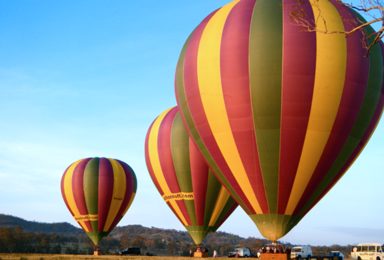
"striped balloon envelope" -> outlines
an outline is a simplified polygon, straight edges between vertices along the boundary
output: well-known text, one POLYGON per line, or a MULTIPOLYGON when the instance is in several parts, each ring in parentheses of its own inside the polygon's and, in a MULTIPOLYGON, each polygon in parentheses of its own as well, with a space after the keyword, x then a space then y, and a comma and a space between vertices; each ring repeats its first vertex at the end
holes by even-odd
MULTIPOLYGON (((271 240, 277 240, 289 232, 339 180, 355 160, 367 143, 381 116, 384 102, 383 77, 383 43, 374 45, 369 57, 365 59, 366 51, 362 44, 363 34, 360 30, 350 37, 340 34, 326 34, 319 32, 305 32, 305 28, 296 25, 290 18, 290 12, 298 0, 236 0, 208 15, 195 29, 187 40, 181 52, 176 71, 175 88, 177 101, 181 116, 189 133, 216 175, 255 223, 263 236, 271 240)), ((328 31, 342 31, 351 29, 351 21, 362 18, 349 9, 340 5, 334 0, 324 0, 314 1, 302 0, 302 9, 308 21, 314 21, 321 11, 321 18, 317 19, 317 29, 325 31, 324 17, 328 31)), ((365 33, 369 35, 374 32, 371 27, 367 27, 365 33)))
POLYGON ((151 177, 155 185, 163 199, 187 230, 196 244, 200 244, 209 232, 215 232, 236 208, 238 205, 208 167, 199 151, 190 138, 181 120, 177 107, 165 111, 153 122, 148 131, 145 143, 145 154, 147 167, 151 177))
POLYGON ((61 185, 61 190, 64 201, 70 212, 96 246, 103 237, 107 236, 123 217, 129 208, 135 196, 137 188, 137 182, 135 174, 131 167, 124 162, 115 159, 94 157, 79 160, 68 167, 62 176, 61 185))

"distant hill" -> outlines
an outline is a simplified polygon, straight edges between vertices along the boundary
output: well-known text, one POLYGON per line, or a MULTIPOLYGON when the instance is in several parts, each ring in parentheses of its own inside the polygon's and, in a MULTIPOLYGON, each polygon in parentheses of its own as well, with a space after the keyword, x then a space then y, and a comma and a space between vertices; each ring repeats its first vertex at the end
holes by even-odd
MULTIPOLYGON (((127 225, 129 226, 116 227, 110 234, 111 238, 120 239, 123 234, 131 234, 132 236, 139 235, 146 238, 148 240, 152 240, 158 238, 169 240, 178 241, 182 240, 187 243, 194 243, 191 237, 187 231, 179 231, 172 229, 165 229, 153 227, 150 228, 139 225, 127 225)), ((216 231, 218 232, 208 234, 206 238, 203 241, 204 244, 208 241, 224 243, 236 245, 240 243, 244 238, 237 235, 232 234, 224 232, 216 231)))
MULTIPOLYGON (((0 227, 9 227, 13 228, 19 226, 26 232, 37 233, 43 233, 50 234, 55 233, 59 235, 70 236, 75 236, 84 235, 84 231, 66 222, 58 223, 44 223, 24 220, 18 217, 2 214, 0 214, 0 227)), ((172 229, 165 229, 153 227, 150 228, 139 225, 126 225, 128 226, 115 227, 113 231, 110 233, 109 237, 116 239, 120 239, 125 234, 129 234, 133 237, 139 235, 148 239, 154 239, 158 237, 162 239, 178 241, 182 240, 187 243, 192 243, 193 241, 187 231, 179 231, 172 229)), ((245 239, 240 236, 219 231, 219 232, 209 234, 204 241, 210 240, 211 241, 219 240, 221 242, 235 245, 241 243, 239 242, 245 239)))
POLYGON ((9 227, 13 228, 19 226, 26 232, 35 233, 46 233, 48 234, 55 233, 59 235, 72 236, 77 236, 83 233, 82 229, 74 227, 74 226, 66 222, 56 223, 42 223, 33 221, 29 221, 16 217, 4 214, 0 214, 0 227, 9 227))

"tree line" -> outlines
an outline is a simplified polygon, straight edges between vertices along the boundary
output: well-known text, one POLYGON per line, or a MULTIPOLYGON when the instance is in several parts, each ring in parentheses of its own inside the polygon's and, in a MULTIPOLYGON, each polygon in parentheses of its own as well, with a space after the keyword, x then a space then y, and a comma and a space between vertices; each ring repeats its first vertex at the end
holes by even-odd
MULTIPOLYGON (((93 254, 94 249, 94 245, 90 238, 84 234, 76 236, 59 235, 55 233, 48 234, 44 233, 23 232, 23 228, 18 226, 14 228, 6 227, 0 229, 0 253, 29 253, 52 254, 93 254)), ((120 251, 131 246, 137 246, 141 248, 142 254, 149 252, 154 252, 158 254, 188 256, 190 250, 195 251, 196 247, 189 236, 184 236, 186 232, 171 230, 164 231, 167 235, 159 235, 159 232, 152 236, 146 236, 139 227, 133 227, 139 233, 130 232, 122 233, 121 230, 115 236, 110 235, 101 240, 100 247, 103 254, 116 254, 120 251)), ((208 235, 202 244, 208 251, 209 256, 212 256, 213 250, 217 251, 219 256, 225 256, 238 247, 248 247, 252 252, 256 252, 262 247, 270 243, 268 240, 250 237, 245 239, 234 235, 223 232, 217 232, 208 235)), ((341 251, 346 255, 350 255, 350 246, 345 246, 334 245, 330 246, 312 246, 314 255, 329 255, 330 251, 341 251)), ((294 247, 291 244, 282 242, 288 246, 294 247)))

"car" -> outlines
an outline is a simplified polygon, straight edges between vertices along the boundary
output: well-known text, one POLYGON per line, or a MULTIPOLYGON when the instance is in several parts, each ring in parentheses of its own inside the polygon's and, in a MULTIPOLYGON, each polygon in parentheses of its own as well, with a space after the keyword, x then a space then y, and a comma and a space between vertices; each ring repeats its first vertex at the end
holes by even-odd
POLYGON ((339 260, 344 260, 344 256, 343 253, 342 253, 339 251, 331 251, 330 255, 333 257, 335 256, 338 257, 339 260))
POLYGON ((244 257, 246 258, 251 256, 251 252, 249 248, 236 248, 233 252, 229 252, 228 255, 228 257, 235 257, 237 253, 238 257, 244 257))
POLYGON ((128 248, 122 251, 121 250, 121 255, 140 255, 141 253, 140 247, 128 247, 128 248))

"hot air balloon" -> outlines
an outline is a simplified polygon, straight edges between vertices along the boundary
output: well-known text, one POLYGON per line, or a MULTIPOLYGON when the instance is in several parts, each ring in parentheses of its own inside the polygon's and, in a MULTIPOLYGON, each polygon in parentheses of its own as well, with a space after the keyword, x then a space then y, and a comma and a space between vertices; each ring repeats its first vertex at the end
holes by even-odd
MULTIPOLYGON (((347 39, 343 34, 326 34, 319 32, 306 32, 290 20, 289 12, 298 0, 236 0, 213 12, 198 25, 187 40, 181 52, 176 71, 175 90, 179 110, 188 132, 219 179, 254 222, 263 236, 268 239, 274 241, 284 236, 302 219, 337 182, 353 163, 369 140, 382 114, 384 101, 383 74, 383 43, 376 44, 369 57, 364 59, 366 52, 361 43, 364 35, 360 31, 347 39)), ((310 1, 304 0, 302 7, 308 21, 314 21, 321 11, 328 31, 342 31, 351 29, 350 20, 357 20, 357 14, 332 0, 319 0, 317 6, 312 6, 310 1)), ((320 18, 316 28, 324 31, 325 24, 320 18)), ((368 35, 374 31, 370 26, 365 29, 368 35)))
POLYGON ((103 237, 107 236, 123 217, 129 208, 135 196, 137 188, 137 182, 135 174, 131 167, 124 162, 115 159, 94 157, 79 160, 68 167, 62 176, 61 185, 61 190, 64 201, 70 212, 81 227, 97 246, 103 237))
POLYGON ((196 244, 200 244, 209 232, 215 232, 236 208, 238 205, 208 167, 199 151, 190 138, 181 120, 177 107, 165 111, 153 122, 148 131, 145 143, 145 154, 148 171, 156 187, 164 200, 187 230, 196 244))

